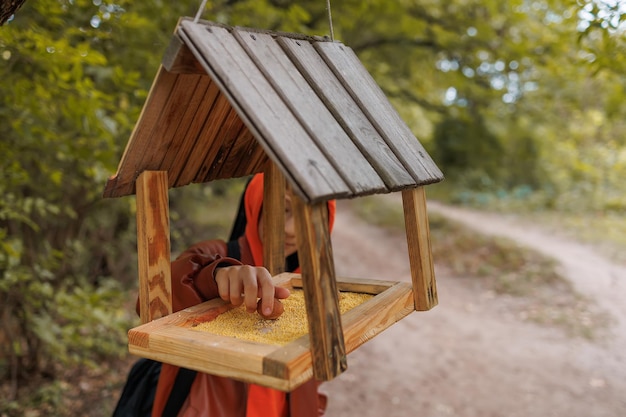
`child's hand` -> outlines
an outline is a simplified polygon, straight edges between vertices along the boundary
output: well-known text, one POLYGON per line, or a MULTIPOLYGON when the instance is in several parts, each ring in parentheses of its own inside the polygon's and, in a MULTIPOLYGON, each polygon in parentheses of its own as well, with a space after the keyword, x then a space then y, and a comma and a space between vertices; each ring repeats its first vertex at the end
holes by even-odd
POLYGON ((218 286, 220 296, 223 300, 227 301, 236 306, 244 304, 248 312, 252 313, 257 311, 257 298, 261 299, 262 316, 271 316, 274 304, 274 299, 283 299, 288 297, 290 293, 287 288, 274 286, 271 275, 267 269, 263 267, 257 267, 245 265, 237 265, 233 266, 223 267, 217 270, 215 279, 218 286))

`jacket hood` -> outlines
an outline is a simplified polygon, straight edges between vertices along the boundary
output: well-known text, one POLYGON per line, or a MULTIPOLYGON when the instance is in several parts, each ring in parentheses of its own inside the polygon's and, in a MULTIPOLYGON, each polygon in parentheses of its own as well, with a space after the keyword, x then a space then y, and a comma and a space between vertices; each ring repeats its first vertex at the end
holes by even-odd
MULTIPOLYGON (((259 235, 258 226, 262 210, 264 186, 264 175, 261 173, 255 175, 250 181, 245 191, 244 201, 246 217, 247 221, 245 231, 246 238, 248 241, 253 257, 255 266, 263 266, 263 246, 259 235)), ((336 200, 328 200, 328 207, 329 231, 331 233, 334 224, 336 211, 336 200)))

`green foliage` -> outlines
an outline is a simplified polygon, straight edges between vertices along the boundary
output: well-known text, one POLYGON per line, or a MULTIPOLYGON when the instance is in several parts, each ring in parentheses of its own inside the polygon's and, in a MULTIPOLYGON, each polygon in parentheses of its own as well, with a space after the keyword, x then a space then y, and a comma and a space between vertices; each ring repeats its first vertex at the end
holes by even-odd
POLYGON ((172 256, 176 256, 190 245, 200 240, 212 238, 228 239, 235 219, 236 211, 247 179, 241 178, 216 182, 212 184, 196 184, 171 190, 169 195, 171 204, 175 209, 171 211, 170 235, 172 256))
POLYGON ((4 82, 0 87, 0 169, 2 173, 0 211, 0 295, 3 317, 0 377, 17 381, 40 372, 53 373, 59 366, 81 363, 97 363, 104 355, 119 354, 129 320, 121 306, 127 299, 121 288, 110 277, 115 273, 127 273, 134 265, 117 263, 118 259, 128 261, 128 214, 127 202, 115 201, 106 206, 99 204, 103 183, 114 170, 123 145, 122 138, 129 135, 145 94, 137 94, 139 73, 126 73, 116 60, 107 58, 107 51, 120 42, 113 33, 115 23, 96 28, 90 26, 90 18, 108 13, 110 21, 119 17, 121 10, 114 8, 109 12, 86 1, 71 2, 44 0, 26 4, 14 21, 0 32, 0 74, 4 82))
MULTIPOLYGON (((481 174, 489 178, 499 178, 506 174, 508 167, 500 165, 504 155, 504 151, 497 137, 490 132, 481 120, 469 119, 454 119, 446 118, 439 123, 435 129, 434 135, 433 156, 439 163, 448 168, 447 174, 457 178, 463 175, 467 179, 466 173, 479 170, 481 174), (480 140, 471 140, 467 138, 480 138, 480 140)), ((467 182, 464 187, 471 189, 480 188, 481 184, 474 184, 467 182)))

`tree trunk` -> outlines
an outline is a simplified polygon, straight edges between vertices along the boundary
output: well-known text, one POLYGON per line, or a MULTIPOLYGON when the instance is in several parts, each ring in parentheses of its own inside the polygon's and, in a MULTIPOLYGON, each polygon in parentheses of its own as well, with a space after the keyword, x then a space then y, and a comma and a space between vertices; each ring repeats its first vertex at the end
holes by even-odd
POLYGON ((23 4, 26 0, 0 0, 0 26, 7 22, 9 18, 11 18, 23 4))

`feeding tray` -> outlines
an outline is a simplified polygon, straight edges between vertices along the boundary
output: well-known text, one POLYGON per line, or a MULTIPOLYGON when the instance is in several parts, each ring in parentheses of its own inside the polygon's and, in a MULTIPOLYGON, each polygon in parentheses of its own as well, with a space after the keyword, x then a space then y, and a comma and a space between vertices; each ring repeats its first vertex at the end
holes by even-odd
POLYGON ((129 331, 129 349, 134 354, 185 367, 290 391, 312 376, 318 380, 331 380, 347 368, 347 354, 414 310, 425 311, 437 305, 437 297, 424 186, 443 180, 443 175, 349 46, 326 38, 229 26, 181 17, 116 173, 106 182, 104 197, 119 197, 136 194, 140 317, 143 324, 129 331), (263 172, 264 176, 264 265, 281 285, 303 287, 309 334, 281 347, 219 336, 192 330, 193 323, 229 308, 220 300, 213 300, 183 311, 172 312, 168 189, 192 184, 247 176, 263 172), (336 278, 328 221, 327 202, 332 199, 344 199, 401 191, 412 283, 336 278), (291 190, 301 278, 284 274, 284 197, 286 186, 291 190), (337 291, 348 288, 352 291, 377 294, 373 299, 340 316, 337 291))
MULTIPOLYGON (((311 351, 308 333, 282 346, 214 334, 207 331, 194 330, 195 325, 212 319, 234 307, 220 299, 215 299, 136 327, 129 332, 129 350, 133 354, 199 371, 262 385, 285 391, 291 391, 313 377, 311 351)), ((351 309, 341 316, 346 353, 351 352, 399 320, 414 311, 413 295, 410 283, 375 280, 337 278, 338 291, 374 294, 374 297, 351 309)), ((273 277, 276 284, 291 289, 303 287, 300 274, 283 273, 273 277)))

